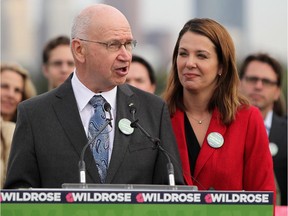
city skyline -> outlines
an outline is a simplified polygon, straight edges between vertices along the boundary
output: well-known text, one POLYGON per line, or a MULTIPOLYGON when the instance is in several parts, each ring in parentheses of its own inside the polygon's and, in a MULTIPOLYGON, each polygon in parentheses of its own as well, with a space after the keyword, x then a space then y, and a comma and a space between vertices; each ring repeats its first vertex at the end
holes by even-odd
POLYGON ((88 5, 94 3, 108 3, 122 11, 127 17, 131 24, 133 33, 138 42, 135 53, 142 55, 150 61, 157 70, 167 69, 172 55, 172 50, 175 44, 178 33, 186 21, 197 16, 206 16, 217 20, 228 29, 234 41, 236 48, 237 61, 240 63, 244 56, 253 52, 265 52, 270 54, 277 59, 287 68, 287 4, 286 0, 220 0, 216 2, 212 0, 181 0, 181 4, 175 0, 171 0, 167 1, 163 0, 133 0, 133 2, 126 0, 121 1, 115 0, 98 1, 92 0, 84 0, 80 1, 64 0, 60 2, 56 0, 51 0, 47 1, 41 0, 1 0, 1 61, 15 61, 23 65, 31 72, 33 76, 41 76, 41 61, 42 49, 45 43, 52 37, 62 34, 70 36, 70 30, 73 17, 83 8, 88 5))

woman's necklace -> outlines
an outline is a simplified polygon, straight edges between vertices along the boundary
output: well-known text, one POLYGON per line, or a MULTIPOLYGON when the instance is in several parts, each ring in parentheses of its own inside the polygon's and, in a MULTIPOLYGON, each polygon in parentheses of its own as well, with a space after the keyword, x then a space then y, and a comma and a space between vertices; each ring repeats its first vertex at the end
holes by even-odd
POLYGON ((191 118, 199 124, 200 124, 204 123, 202 122, 206 120, 211 116, 209 115, 205 118, 201 120, 196 119, 190 115, 189 115, 191 118))
POLYGON ((203 121, 207 119, 207 118, 200 120, 198 120, 190 116, 193 120, 195 120, 198 124, 202 124, 203 121))

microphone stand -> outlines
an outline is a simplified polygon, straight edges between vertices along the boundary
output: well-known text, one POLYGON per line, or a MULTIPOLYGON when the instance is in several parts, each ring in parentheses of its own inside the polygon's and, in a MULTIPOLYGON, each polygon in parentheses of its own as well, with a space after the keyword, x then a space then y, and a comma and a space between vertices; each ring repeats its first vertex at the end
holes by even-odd
POLYGON ((134 118, 134 111, 133 114, 133 119, 134 121, 129 125, 134 128, 139 128, 142 133, 155 145, 155 147, 153 146, 154 149, 159 149, 163 152, 166 157, 168 161, 167 168, 169 180, 169 185, 171 186, 175 186, 174 168, 169 156, 167 152, 160 144, 160 139, 156 138, 152 138, 148 132, 137 122, 140 120, 134 118))

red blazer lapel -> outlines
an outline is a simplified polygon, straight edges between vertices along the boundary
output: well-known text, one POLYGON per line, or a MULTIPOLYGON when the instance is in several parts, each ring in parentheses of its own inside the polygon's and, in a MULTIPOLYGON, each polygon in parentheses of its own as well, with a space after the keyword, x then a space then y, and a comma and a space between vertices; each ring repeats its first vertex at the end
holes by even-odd
MULTIPOLYGON (((193 185, 193 178, 190 171, 190 166, 187 145, 184 124, 184 114, 181 110, 177 110, 171 119, 172 125, 177 142, 180 155, 181 159, 184 178, 188 185, 193 185)), ((212 132, 219 132, 224 138, 224 135, 227 127, 220 122, 220 113, 216 108, 213 112, 210 124, 206 134, 204 142, 201 149, 196 163, 194 176, 195 180, 199 174, 204 167, 206 163, 215 151, 216 149, 210 146, 207 141, 207 136, 212 132)), ((198 184, 195 181, 194 184, 198 184)))
POLYGON ((219 133, 224 137, 225 132, 226 130, 226 126, 221 123, 220 118, 220 114, 218 110, 216 109, 215 109, 212 114, 212 117, 203 143, 195 166, 195 170, 194 177, 197 179, 198 176, 205 165, 205 164, 209 159, 212 155, 217 149, 212 147, 208 144, 207 137, 210 133, 214 132, 218 132, 219 133))
POLYGON ((193 184, 191 176, 190 167, 189 161, 188 152, 186 141, 185 131, 184 124, 184 114, 182 111, 178 110, 177 110, 173 117, 171 119, 172 125, 176 139, 177 140, 178 148, 182 164, 183 175, 186 183, 189 185, 191 185, 193 184))

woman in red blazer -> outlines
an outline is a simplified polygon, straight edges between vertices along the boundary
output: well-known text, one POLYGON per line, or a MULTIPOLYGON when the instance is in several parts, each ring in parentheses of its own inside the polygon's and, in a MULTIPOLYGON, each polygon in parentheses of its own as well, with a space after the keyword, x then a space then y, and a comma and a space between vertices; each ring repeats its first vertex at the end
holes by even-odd
POLYGON ((220 24, 210 19, 192 19, 186 23, 180 33, 174 49, 172 69, 164 96, 169 108, 182 162, 184 177, 187 184, 192 185, 197 185, 199 190, 207 190, 211 188, 218 190, 275 191, 272 159, 269 150, 268 139, 262 118, 257 108, 250 106, 248 102, 238 91, 239 79, 236 66, 234 44, 227 30, 220 24))

